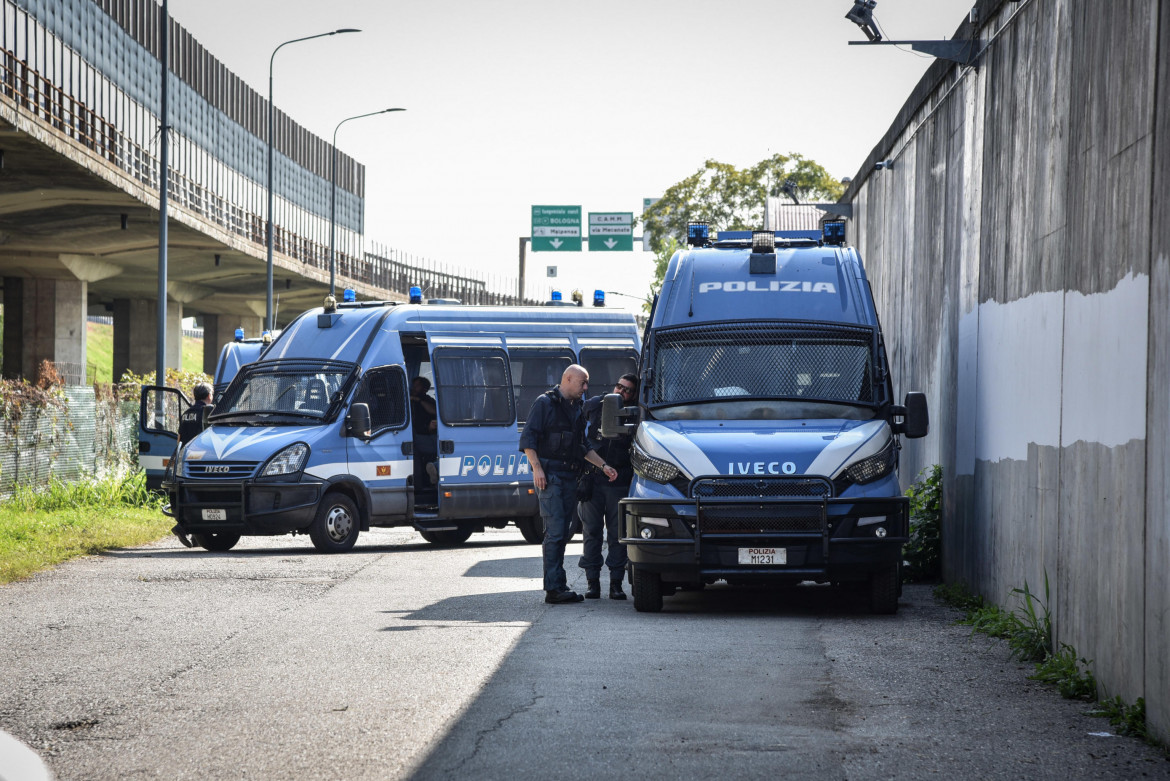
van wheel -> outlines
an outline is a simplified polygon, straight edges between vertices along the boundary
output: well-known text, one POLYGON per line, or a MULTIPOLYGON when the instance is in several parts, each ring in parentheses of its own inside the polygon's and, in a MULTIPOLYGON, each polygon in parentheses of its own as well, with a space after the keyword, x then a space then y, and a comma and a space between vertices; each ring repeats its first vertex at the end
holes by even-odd
POLYGON ((631 582, 634 596, 634 605, 637 612, 657 612, 661 611, 663 600, 662 585, 660 575, 635 568, 631 582))
POLYGON ((240 534, 220 533, 192 534, 192 540, 195 544, 204 548, 209 551, 222 552, 232 549, 238 542, 241 536, 240 534))
POLYGON ((360 525, 357 509, 352 500, 343 493, 331 492, 326 494, 319 507, 314 520, 309 529, 310 538, 318 551, 326 553, 336 553, 348 551, 354 547, 359 533, 360 525))
POLYGON ((870 582, 870 607, 874 614, 891 615, 897 613, 899 586, 898 581, 899 569, 895 563, 872 574, 870 582))
POLYGON ((428 542, 436 545, 445 546, 450 546, 459 545, 467 541, 472 533, 472 527, 467 524, 462 524, 456 529, 452 530, 430 531, 420 531, 420 535, 428 542))
POLYGON ((545 529, 542 515, 538 515, 529 517, 516 519, 516 524, 523 537, 528 543, 535 544, 542 544, 545 534, 545 529))

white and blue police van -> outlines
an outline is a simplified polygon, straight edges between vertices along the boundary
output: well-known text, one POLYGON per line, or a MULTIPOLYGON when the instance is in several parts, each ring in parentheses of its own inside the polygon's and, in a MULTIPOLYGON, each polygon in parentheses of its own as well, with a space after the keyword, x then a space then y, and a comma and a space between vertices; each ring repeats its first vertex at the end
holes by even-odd
MULTIPOLYGON (((181 448, 169 464, 163 486, 180 540, 212 550, 230 550, 243 535, 308 534, 318 551, 339 552, 352 548, 360 532, 375 526, 414 526, 430 543, 462 544, 473 532, 514 523, 529 542, 541 542, 544 532, 529 464, 518 446, 520 432, 535 397, 557 384, 569 363, 582 363, 597 380, 608 382, 636 368, 641 343, 634 315, 599 307, 505 307, 358 302, 346 291, 346 301, 305 312, 286 327, 259 359, 243 366, 219 399, 202 433, 181 448), (424 410, 410 399, 410 387, 417 376, 433 383, 424 410), (411 418, 434 416, 435 430, 415 432, 411 418)), ((145 427, 152 410, 174 403, 174 389, 144 388, 142 407, 145 427)))
POLYGON ((781 232, 722 232, 713 241, 705 224, 688 227, 688 246, 673 255, 651 314, 640 362, 638 405, 623 409, 617 394, 603 399, 602 435, 634 432, 631 460, 635 475, 629 497, 621 502, 635 608, 643 612, 659 612, 665 595, 723 580, 731 584, 825 582, 863 588, 874 613, 896 613, 903 545, 908 541, 908 503, 897 478, 900 437, 925 437, 929 423, 924 394, 910 393, 897 405, 881 329, 861 259, 853 248, 844 246, 844 223, 825 223, 824 233, 792 235, 781 232))
MULTIPOLYGON (((193 403, 180 390, 164 396, 156 394, 144 394, 141 398, 138 432, 138 463, 145 473, 147 489, 159 492, 169 459, 174 455, 177 443, 177 425, 182 415, 193 403), (148 409, 144 403, 149 395, 152 406, 148 409)), ((225 344, 220 352, 213 379, 212 403, 216 401, 242 366, 257 359, 271 342, 271 336, 266 330, 261 337, 246 337, 242 328, 236 328, 234 341, 225 344)))

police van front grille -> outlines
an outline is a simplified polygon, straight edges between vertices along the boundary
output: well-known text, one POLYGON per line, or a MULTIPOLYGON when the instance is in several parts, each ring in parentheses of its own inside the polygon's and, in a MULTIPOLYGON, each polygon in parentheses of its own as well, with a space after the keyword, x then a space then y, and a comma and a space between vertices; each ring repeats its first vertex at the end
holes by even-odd
POLYGON ((767 533, 822 532, 822 514, 818 508, 806 505, 785 506, 781 505, 750 506, 742 505, 723 505, 714 507, 704 506, 698 516, 698 528, 701 533, 735 533, 744 534, 767 533))
POLYGON ((182 491, 182 505, 215 505, 222 506, 242 504, 242 494, 239 486, 231 488, 215 489, 185 487, 182 491))
POLYGON ((761 498, 808 498, 819 499, 828 498, 833 495, 832 484, 824 478, 803 477, 733 478, 704 479, 697 481, 694 486, 694 496, 700 499, 723 500, 749 500, 761 498))
POLYGON ((221 479, 238 479, 252 476, 258 466, 258 462, 248 461, 185 461, 185 472, 187 477, 196 478, 221 479))

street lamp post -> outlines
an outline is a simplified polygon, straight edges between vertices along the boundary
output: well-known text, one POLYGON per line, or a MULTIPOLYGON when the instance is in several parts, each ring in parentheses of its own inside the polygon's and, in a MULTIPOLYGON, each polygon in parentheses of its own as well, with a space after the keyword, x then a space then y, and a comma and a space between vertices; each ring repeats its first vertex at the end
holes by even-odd
POLYGON ((335 237, 336 215, 336 169, 337 147, 337 133, 342 125, 353 120, 386 113, 404 111, 404 108, 388 108, 381 110, 362 114, 349 117, 338 122, 333 133, 331 168, 330 238, 329 256, 330 272, 329 296, 335 299, 335 237))
POLYGON ((266 280, 266 328, 270 331, 275 328, 273 309, 273 267, 274 233, 273 219, 274 199, 273 187, 274 145, 273 64, 277 52, 286 45, 339 34, 360 32, 360 29, 345 28, 286 41, 276 47, 270 56, 268 101, 267 178, 267 209, 266 232, 267 255, 266 280))

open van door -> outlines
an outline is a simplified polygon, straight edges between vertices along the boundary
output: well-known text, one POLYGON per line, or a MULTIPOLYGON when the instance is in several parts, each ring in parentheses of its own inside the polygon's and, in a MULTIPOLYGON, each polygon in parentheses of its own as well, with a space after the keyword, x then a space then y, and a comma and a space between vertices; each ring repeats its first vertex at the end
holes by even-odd
POLYGON ((370 368, 364 372, 353 395, 350 411, 358 404, 367 404, 370 428, 367 432, 349 431, 345 440, 350 474, 359 479, 365 486, 369 496, 369 519, 371 525, 386 525, 408 519, 413 511, 412 475, 413 471, 412 440, 409 412, 409 396, 405 371, 399 363, 370 368))
POLYGON ((485 519, 514 519, 539 514, 526 457, 518 449, 517 415, 507 347, 502 333, 446 334, 427 332, 435 384, 439 461, 439 478, 437 516, 443 531, 441 542, 464 542, 476 526, 482 526, 485 519))
POLYGON ((159 490, 167 467, 177 448, 179 424, 183 413, 193 404, 179 389, 162 386, 144 386, 141 391, 138 430, 138 445, 139 462, 146 474, 146 482, 149 490, 159 490))

